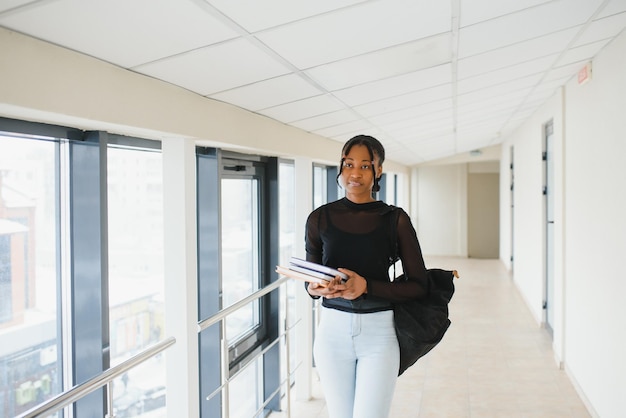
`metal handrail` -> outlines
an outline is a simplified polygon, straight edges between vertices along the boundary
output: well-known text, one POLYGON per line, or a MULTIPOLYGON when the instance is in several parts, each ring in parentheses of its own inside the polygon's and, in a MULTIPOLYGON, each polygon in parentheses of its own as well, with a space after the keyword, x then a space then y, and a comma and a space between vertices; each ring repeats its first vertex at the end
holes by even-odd
MULTIPOLYGON (((198 333, 217 323, 220 323, 221 329, 221 385, 214 391, 204 398, 208 400, 221 393, 222 401, 222 414, 225 418, 229 418, 230 414, 229 395, 229 385, 233 378, 244 369, 239 370, 235 375, 229 377, 228 368, 228 342, 226 338, 226 317, 232 313, 246 306, 250 303, 273 291, 289 281, 289 277, 283 276, 274 282, 260 289, 230 306, 221 310, 210 317, 198 322, 198 333)), ((285 332, 279 336, 263 350, 254 357, 255 358, 262 355, 279 342, 281 338, 284 338, 285 344, 287 376, 286 382, 289 382, 291 374, 290 366, 289 353, 290 348, 288 323, 285 323, 285 332)), ((287 383, 286 393, 287 399, 287 417, 291 417, 291 398, 289 384, 287 383)), ((277 390, 264 404, 265 406, 275 394, 279 393, 282 386, 282 381, 277 390)), ((288 318, 288 300, 285 298, 285 313, 288 318)), ((253 361, 249 361, 244 368, 253 363, 253 361)))
MULTIPOLYGON (((176 342, 175 337, 170 337, 157 343, 136 355, 117 365, 104 371, 96 376, 85 382, 75 386, 38 406, 37 406, 15 418, 31 418, 50 415, 91 393, 105 385, 109 385, 112 380, 147 360, 160 353, 176 342)), ((111 408, 110 389, 109 392, 109 414, 112 414, 111 408)))
MULTIPOLYGON (((76 386, 17 416, 16 418, 33 418, 51 415, 85 396, 106 385, 107 389, 108 417, 112 416, 112 393, 110 385, 114 379, 140 364, 165 350, 177 341, 173 336, 159 342, 116 366, 110 368, 90 379, 76 386)), ((276 281, 228 307, 221 310, 214 315, 198 323, 198 333, 217 323, 222 321, 230 314, 278 288, 291 279, 284 276, 276 281)), ((218 389, 224 390, 224 383, 227 387, 229 379, 228 378, 218 389)), ((278 342, 281 337, 288 339, 287 335, 281 335, 272 345, 278 342)), ((290 401, 288 401, 288 416, 290 416, 289 409, 290 401)), ((287 388, 287 396, 289 399, 289 392, 287 388)), ((208 396, 214 397, 215 393, 208 396)))
POLYGON ((276 281, 260 289, 230 306, 221 310, 210 317, 198 322, 198 334, 212 325, 219 322, 232 313, 276 289, 289 280, 289 277, 283 276, 276 281))
MULTIPOLYGON (((248 360, 246 365, 251 363, 265 354, 279 343, 283 339, 286 337, 288 332, 292 330, 293 326, 280 334, 279 334, 277 338, 272 341, 261 351, 257 353, 252 357, 247 359, 248 360)), ((226 382, 222 384, 218 387, 210 394, 205 397, 205 400, 210 400, 223 390, 226 385, 232 380, 234 379, 244 371, 245 367, 232 374, 226 382)), ((296 321, 296 324, 300 322, 301 321, 296 321)))

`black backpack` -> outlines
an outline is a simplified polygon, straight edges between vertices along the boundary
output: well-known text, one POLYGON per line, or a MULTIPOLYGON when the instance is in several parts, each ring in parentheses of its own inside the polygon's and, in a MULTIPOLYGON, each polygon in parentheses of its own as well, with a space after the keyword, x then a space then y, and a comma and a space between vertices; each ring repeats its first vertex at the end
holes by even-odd
MULTIPOLYGON (((448 305, 455 291, 453 280, 458 276, 456 271, 435 268, 426 270, 429 283, 429 295, 425 298, 407 302, 394 304, 394 316, 396 332, 400 349, 400 364, 398 376, 400 375, 409 367, 435 347, 442 339, 450 325, 448 305)), ((390 205, 391 239, 392 256, 389 261, 395 263, 399 258, 397 248, 397 225, 399 214, 398 209, 390 205)), ((404 274, 394 278, 393 281, 399 281, 406 280, 404 274)))

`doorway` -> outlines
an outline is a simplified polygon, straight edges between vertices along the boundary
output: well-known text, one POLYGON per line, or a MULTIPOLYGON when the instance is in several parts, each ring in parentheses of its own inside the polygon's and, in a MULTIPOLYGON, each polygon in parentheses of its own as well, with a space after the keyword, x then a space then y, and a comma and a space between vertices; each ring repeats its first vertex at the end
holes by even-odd
POLYGON ((470 164, 468 178, 468 256, 472 258, 493 259, 499 258, 499 182, 498 164, 470 164))

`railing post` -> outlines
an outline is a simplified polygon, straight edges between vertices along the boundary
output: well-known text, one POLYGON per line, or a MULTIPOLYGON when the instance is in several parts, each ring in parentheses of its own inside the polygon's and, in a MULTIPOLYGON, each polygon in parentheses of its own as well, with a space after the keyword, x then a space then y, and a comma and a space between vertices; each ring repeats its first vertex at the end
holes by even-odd
POLYGON ((221 333, 221 380, 223 387, 221 394, 222 402, 222 414, 223 418, 229 418, 230 414, 229 401, 229 374, 228 347, 228 343, 226 333, 226 318, 224 317, 220 321, 221 333))
POLYGON ((114 388, 113 387, 114 383, 111 379, 106 385, 106 404, 107 410, 106 408, 107 414, 106 412, 105 418, 116 418, 113 408, 113 392, 114 388))
POLYGON ((291 329, 289 322, 289 298, 288 285, 284 285, 282 288, 285 292, 285 318, 284 327, 285 343, 285 347, 286 355, 285 353, 286 371, 286 387, 287 409, 287 418, 291 418, 291 380, 290 347, 290 340, 289 336, 291 329))

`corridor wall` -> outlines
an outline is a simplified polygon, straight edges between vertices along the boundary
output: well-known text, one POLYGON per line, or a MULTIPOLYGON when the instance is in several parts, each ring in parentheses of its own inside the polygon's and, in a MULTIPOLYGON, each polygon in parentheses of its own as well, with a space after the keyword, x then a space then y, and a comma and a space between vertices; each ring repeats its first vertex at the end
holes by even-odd
POLYGON ((545 274, 543 219, 544 204, 542 194, 543 180, 541 156, 544 124, 552 119, 554 125, 555 209, 555 321, 553 343, 557 364, 564 367, 593 415, 604 418, 618 418, 626 408, 626 365, 623 354, 626 350, 626 336, 622 322, 626 315, 626 305, 623 301, 626 285, 620 274, 623 255, 626 244, 626 218, 622 215, 626 202, 626 176, 623 169, 623 157, 626 153, 626 120, 623 113, 626 108, 626 32, 622 34, 593 60, 591 80, 581 85, 573 79, 503 143, 501 159, 501 256, 503 263, 512 268, 514 281, 538 323, 544 322, 545 274), (511 181, 509 163, 514 165, 514 217, 510 216, 511 193, 504 193, 511 181), (512 266, 509 259, 511 252, 514 260, 512 266), (511 147, 514 156, 511 162, 511 147))

